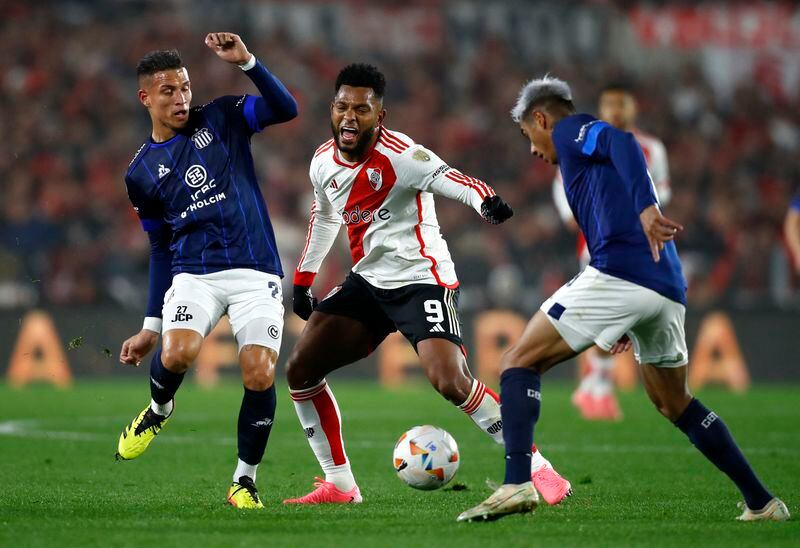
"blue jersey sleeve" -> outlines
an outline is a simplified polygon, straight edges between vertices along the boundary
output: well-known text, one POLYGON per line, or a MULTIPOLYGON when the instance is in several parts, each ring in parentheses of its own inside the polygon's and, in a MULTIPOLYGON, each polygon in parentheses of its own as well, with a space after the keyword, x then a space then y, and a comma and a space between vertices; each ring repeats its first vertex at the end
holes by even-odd
POLYGON ((162 207, 159 201, 153 196, 134 178, 129 175, 125 179, 126 186, 129 199, 142 224, 143 230, 148 231, 158 228, 164 224, 162 207))
POLYGON ((798 190, 792 198, 790 204, 790 209, 794 210, 800 213, 800 190, 798 190))
POLYGON ((148 195, 147 191, 140 186, 135 179, 129 176, 125 180, 129 198, 149 238, 151 247, 149 269, 149 286, 146 316, 161 318, 164 296, 171 283, 172 252, 170 248, 172 237, 171 228, 165 223, 160 202, 154 197, 148 195))
POLYGON ((146 316, 151 317, 161 318, 164 297, 172 282, 171 268, 173 255, 170 247, 172 238, 172 233, 168 226, 164 225, 154 230, 148 231, 151 248, 149 270, 149 286, 146 316))
POLYGON ((566 119, 570 123, 558 128, 562 145, 574 155, 590 160, 601 161, 610 161, 620 176, 633 201, 637 214, 649 206, 658 203, 653 185, 642 150, 632 133, 620 131, 606 122, 586 116, 574 116, 574 120, 566 119), (580 124, 583 120, 587 123, 580 124))
POLYGON ((261 98, 251 95, 221 97, 213 101, 234 124, 241 130, 251 135, 261 131, 270 125, 286 122, 296 117, 298 113, 297 103, 279 79, 270 72, 258 61, 253 68, 245 72, 253 82, 261 94, 261 98))

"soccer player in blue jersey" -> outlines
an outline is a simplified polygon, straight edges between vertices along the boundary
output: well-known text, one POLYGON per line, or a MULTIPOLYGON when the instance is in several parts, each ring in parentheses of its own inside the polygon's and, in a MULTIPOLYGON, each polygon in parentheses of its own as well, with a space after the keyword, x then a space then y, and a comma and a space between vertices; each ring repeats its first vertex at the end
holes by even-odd
POLYGON ((228 315, 238 346, 244 390, 238 421, 238 461, 227 498, 234 507, 262 508, 255 485, 256 471, 264 453, 275 414, 274 370, 281 344, 284 311, 280 284, 283 273, 266 205, 256 179, 250 144, 251 136, 271 125, 288 121, 297 116, 297 104, 284 85, 259 62, 236 34, 223 32, 207 34, 204 42, 221 59, 242 69, 262 95, 223 96, 199 107, 191 107, 192 91, 189 75, 176 51, 153 51, 142 58, 138 65, 139 100, 152 117, 152 133, 133 158, 125 178, 128 195, 151 242, 149 299, 143 329, 123 343, 119 361, 136 366, 156 345, 163 326, 162 344, 152 357, 150 368, 151 403, 125 427, 119 439, 117 457, 130 460, 141 455, 173 414, 175 393, 200 350, 202 342, 224 313, 228 315))
POLYGON ((662 216, 643 154, 633 135, 586 114, 576 114, 569 86, 561 80, 545 77, 525 84, 511 115, 531 144, 531 153, 560 167, 569 204, 589 246, 591 264, 546 301, 532 319, 519 340, 502 358, 501 393, 506 472, 503 485, 481 504, 460 514, 458 521, 495 519, 508 514, 532 511, 539 501, 529 479, 530 449, 541 406, 540 375, 555 365, 573 357, 595 344, 606 351, 620 351, 632 343, 647 393, 659 412, 681 430, 701 453, 733 481, 744 498, 740 520, 786 520, 789 516, 786 506, 760 483, 721 418, 691 395, 687 386, 688 355, 684 332, 686 284, 673 239, 683 227, 662 216))
POLYGON ((784 227, 784 234, 786 242, 790 252, 790 256, 795 270, 800 275, 800 191, 798 191, 791 200, 788 212, 785 218, 784 227))

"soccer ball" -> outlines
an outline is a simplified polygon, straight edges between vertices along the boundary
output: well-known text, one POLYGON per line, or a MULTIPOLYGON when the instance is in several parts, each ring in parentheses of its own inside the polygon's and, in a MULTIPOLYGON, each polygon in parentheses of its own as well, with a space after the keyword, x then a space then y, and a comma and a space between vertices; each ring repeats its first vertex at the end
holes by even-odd
POLYGON ((394 448, 393 459, 394 468, 400 478, 411 487, 422 490, 434 490, 447 484, 455 475, 458 469, 460 460, 457 444, 451 435, 443 429, 428 425, 413 427, 401 436, 394 448))

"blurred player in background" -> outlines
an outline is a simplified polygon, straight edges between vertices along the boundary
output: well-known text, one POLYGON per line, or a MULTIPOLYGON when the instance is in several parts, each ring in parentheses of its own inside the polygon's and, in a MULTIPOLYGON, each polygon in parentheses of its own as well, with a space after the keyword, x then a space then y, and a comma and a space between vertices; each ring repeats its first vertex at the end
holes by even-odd
POLYGON ((530 449, 541 406, 540 375, 596 344, 606 350, 614 350, 625 335, 632 341, 647 393, 659 412, 684 433, 697 449, 735 483, 744 498, 740 520, 788 520, 787 506, 767 490, 754 473, 722 419, 690 394, 687 384, 688 353, 684 330, 686 284, 673 239, 682 226, 662 216, 643 154, 634 136, 590 115, 576 114, 569 85, 560 80, 546 77, 525 84, 511 115, 530 142, 530 152, 560 167, 570 206, 588 242, 592 263, 546 301, 532 319, 518 342, 503 355, 501 380, 502 412, 506 455, 504 484, 482 503, 458 516, 458 521, 495 519, 511 513, 531 512, 539 500, 529 479, 530 449))
POLYGON ((798 191, 791 200, 789 209, 786 216, 784 226, 784 234, 787 245, 789 249, 793 266, 796 273, 800 275, 800 191, 798 191))
MULTIPOLYGON (((598 107, 600 118, 620 130, 632 133, 642 149, 649 171, 656 189, 656 194, 662 207, 670 201, 671 194, 667 154, 664 145, 659 139, 636 128, 635 123, 638 110, 636 99, 632 90, 627 84, 619 82, 607 85, 600 93, 598 107)), ((583 417, 589 420, 619 420, 623 417, 614 392, 613 368, 614 357, 598 347, 593 347, 580 356, 583 377, 572 399, 573 404, 580 410, 583 417)), ((565 193, 561 173, 557 170, 553 185, 554 201, 562 220, 568 228, 578 234, 577 252, 581 267, 586 267, 590 261, 589 251, 585 238, 577 225, 565 193)))
POLYGON ((223 60, 241 68, 255 84, 262 97, 247 95, 221 97, 200 107, 191 107, 192 91, 187 71, 176 51, 156 51, 148 54, 138 63, 139 101, 148 109, 152 122, 152 134, 133 158, 125 178, 130 199, 151 242, 149 299, 143 329, 123 343, 119 361, 136 365, 156 346, 163 319, 163 345, 152 357, 150 369, 151 403, 125 427, 118 441, 118 458, 127 460, 140 456, 173 414, 175 394, 188 368, 197 357, 204 339, 224 314, 228 315, 238 344, 244 391, 238 421, 238 461, 227 498, 234 507, 262 508, 255 485, 257 467, 262 459, 275 415, 274 370, 280 348, 284 314, 280 284, 283 274, 271 223, 256 178, 250 146, 251 136, 270 125, 289 121, 297 115, 297 104, 281 82, 253 56, 236 33, 208 33, 204 43, 223 60))
MULTIPOLYGON (((392 332, 399 330, 412 344, 432 385, 496 442, 503 443, 498 395, 470 374, 465 357, 458 314, 459 284, 448 249, 440 231, 434 207, 434 194, 456 200, 474 209, 484 220, 497 225, 512 216, 512 209, 485 183, 458 171, 402 133, 389 130, 383 125, 385 77, 372 65, 355 64, 345 67, 337 77, 331 109, 332 138, 316 150, 309 169, 315 197, 306 241, 294 279, 294 311, 308 322, 287 363, 287 378, 300 422, 325 475, 310 494, 284 502, 297 504, 356 503, 363 501, 344 448, 340 412, 335 398, 325 378, 328 373, 366 357, 392 332), (343 282, 318 304, 309 289, 342 224, 346 225, 354 268, 343 282)), ((549 503, 556 504, 570 493, 570 485, 534 447, 528 475, 549 503)))

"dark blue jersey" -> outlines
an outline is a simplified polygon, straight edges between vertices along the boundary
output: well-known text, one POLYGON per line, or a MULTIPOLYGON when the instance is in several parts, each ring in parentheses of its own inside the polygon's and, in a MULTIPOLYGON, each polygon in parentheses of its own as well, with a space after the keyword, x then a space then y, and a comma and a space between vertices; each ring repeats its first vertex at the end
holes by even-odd
POLYGON ((800 212, 800 190, 798 190, 792 198, 790 204, 790 208, 796 211, 800 212))
POLYGON ((158 143, 148 140, 139 150, 130 165, 125 180, 129 197, 150 237, 152 247, 150 297, 147 315, 160 317, 161 304, 171 276, 163 267, 164 257, 171 261, 171 275, 180 273, 205 274, 234 268, 247 268, 283 276, 277 245, 265 202, 257 181, 250 146, 250 137, 268 125, 288 120, 297 115, 296 103, 280 82, 258 63, 247 72, 262 93, 262 98, 250 95, 221 97, 201 106, 190 109, 187 125, 171 139, 158 143), (164 241, 169 243, 168 254, 163 253, 164 241))
POLYGON ((655 191, 640 147, 631 133, 621 131, 587 114, 578 114, 559 120, 553 131, 553 138, 568 201, 577 222, 585 236, 591 257, 591 266, 602 272, 653 290, 674 301, 686 305, 686 283, 674 242, 666 243, 658 263, 653 260, 648 242, 638 216, 643 209, 657 203, 655 191))

